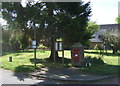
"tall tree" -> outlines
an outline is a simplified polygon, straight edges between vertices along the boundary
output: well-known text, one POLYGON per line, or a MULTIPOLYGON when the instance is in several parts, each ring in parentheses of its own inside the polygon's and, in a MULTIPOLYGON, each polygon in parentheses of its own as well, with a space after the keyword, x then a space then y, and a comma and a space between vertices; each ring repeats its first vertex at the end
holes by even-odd
POLYGON ((116 21, 119 25, 120 23, 120 15, 116 18, 116 21))
MULTIPOLYGON (((3 15, 3 18, 7 20, 9 25, 13 26, 14 28, 15 26, 19 29, 21 29, 24 34, 25 34, 23 38, 29 39, 30 38, 28 37, 33 38, 33 34, 32 23, 36 24, 35 28, 36 28, 37 35, 39 35, 37 39, 38 40, 41 38, 47 39, 51 39, 52 44, 51 47, 51 52, 50 59, 53 60, 54 42, 57 38, 62 38, 64 42, 70 45, 71 45, 76 42, 80 42, 84 44, 86 44, 88 40, 91 36, 91 33, 86 29, 87 23, 88 20, 91 12, 90 3, 83 3, 82 1, 80 2, 72 2, 68 3, 66 2, 62 3, 50 2, 43 2, 34 4, 28 3, 26 7, 27 8, 23 8, 20 3, 3 3, 2 11, 3 15)), ((56 56, 57 59, 58 56, 56 56)), ((22 39, 24 40, 26 39, 22 39)), ((57 55, 57 51, 56 54, 57 55)))
POLYGON ((118 50, 120 50, 120 45, 119 47, 120 43, 120 36, 118 31, 120 30, 116 29, 114 30, 107 30, 100 35, 100 37, 105 44, 106 45, 108 45, 105 47, 109 47, 108 48, 113 50, 113 54, 117 53, 118 50))

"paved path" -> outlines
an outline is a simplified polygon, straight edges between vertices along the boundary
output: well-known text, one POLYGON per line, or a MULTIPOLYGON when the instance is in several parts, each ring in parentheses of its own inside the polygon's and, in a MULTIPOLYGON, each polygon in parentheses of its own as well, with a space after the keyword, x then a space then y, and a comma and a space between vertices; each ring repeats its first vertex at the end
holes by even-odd
POLYGON ((35 84, 39 83, 44 84, 62 84, 62 82, 59 83, 59 81, 57 81, 46 79, 41 79, 31 78, 26 74, 21 73, 17 73, 7 70, 2 69, 0 68, 0 86, 1 86, 1 84, 35 84))
POLYGON ((111 76, 97 75, 93 74, 89 74, 79 70, 79 68, 73 68, 75 67, 69 68, 54 68, 50 67, 48 68, 47 66, 46 68, 42 68, 39 70, 35 72, 31 73, 29 73, 33 76, 38 77, 51 78, 57 80, 62 80, 66 81, 64 80, 69 81, 93 81, 96 80, 94 81, 109 77, 111 77, 111 76))
MULTIPOLYGON (((118 84, 118 77, 111 78, 105 79, 99 81, 87 82, 73 81, 68 81, 64 80, 66 81, 62 80, 64 81, 59 80, 55 80, 46 78, 36 77, 38 78, 34 77, 30 78, 28 75, 21 73, 16 73, 8 70, 0 69, 0 74, 1 72, 0 77, 0 82, 3 82, 1 83, 0 84, 37 84, 39 86, 39 84, 118 84)), ((61 72, 66 71, 64 74, 68 73, 68 72, 73 75, 75 74, 72 74, 74 70, 66 70, 62 69, 64 70, 60 70, 56 69, 58 70, 54 71, 54 75, 55 73, 56 75, 59 74, 63 75, 63 73, 61 72)), ((52 70, 54 69, 51 69, 43 68, 42 71, 38 72, 40 71, 36 72, 37 73, 46 74, 47 71, 47 75, 49 73, 52 73, 53 72, 52 70)), ((85 75, 84 73, 81 74, 84 74, 83 77, 81 76, 82 78, 86 76, 85 75)), ((66 76, 67 78, 67 75, 66 76)), ((120 80, 120 77, 119 78, 120 80)))
POLYGON ((28 77, 26 76, 28 75, 18 74, 17 75, 13 72, 7 70, 1 69, 0 70, 1 72, 0 77, 0 79, 1 77, 0 82, 3 82, 1 83, 0 84, 32 84, 40 82, 43 82, 43 80, 35 80, 31 79, 28 77))

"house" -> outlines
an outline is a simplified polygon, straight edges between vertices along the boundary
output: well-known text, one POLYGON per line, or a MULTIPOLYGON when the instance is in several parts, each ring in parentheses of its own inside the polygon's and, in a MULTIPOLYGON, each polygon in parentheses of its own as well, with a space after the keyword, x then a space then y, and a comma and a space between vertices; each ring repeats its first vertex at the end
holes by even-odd
POLYGON ((104 44, 103 43, 101 39, 99 38, 101 34, 102 34, 107 31, 112 31, 112 33, 118 35, 120 31, 120 24, 103 24, 105 25, 100 25, 100 29, 94 34, 93 35, 92 37, 94 38, 90 39, 90 41, 91 43, 89 48, 92 49, 94 49, 95 46, 99 44, 100 45, 104 44))

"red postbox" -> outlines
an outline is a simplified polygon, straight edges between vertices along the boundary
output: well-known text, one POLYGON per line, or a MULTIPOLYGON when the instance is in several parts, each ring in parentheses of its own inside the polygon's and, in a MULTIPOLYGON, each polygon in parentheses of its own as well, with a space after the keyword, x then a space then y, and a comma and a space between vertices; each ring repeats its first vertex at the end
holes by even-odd
POLYGON ((74 66, 83 66, 84 60, 84 46, 80 43, 76 43, 71 46, 71 50, 72 64, 74 66))
POLYGON ((79 60, 78 53, 79 55, 78 50, 79 49, 74 49, 74 58, 73 56, 74 62, 78 62, 79 60))

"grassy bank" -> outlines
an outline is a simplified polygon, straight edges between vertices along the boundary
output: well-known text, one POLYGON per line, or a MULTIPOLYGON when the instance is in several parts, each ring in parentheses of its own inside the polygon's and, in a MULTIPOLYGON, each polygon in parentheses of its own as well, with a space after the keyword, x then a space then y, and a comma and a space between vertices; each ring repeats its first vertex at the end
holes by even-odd
MULTIPOLYGON (((33 51, 21 51, 23 52, 19 52, 7 53, 2 56, 2 58, 0 58, 0 63, 2 63, 1 68, 7 69, 20 72, 21 71, 33 71, 35 70, 34 65, 34 55, 33 51), (13 62, 9 62, 9 57, 12 56, 13 60, 13 62)), ((105 74, 117 74, 118 67, 115 66, 120 65, 119 61, 118 63, 118 59, 119 57, 117 56, 120 56, 120 53, 116 54, 112 54, 111 51, 106 52, 108 53, 104 53, 103 57, 100 59, 105 63, 103 64, 97 64, 93 65, 90 67, 88 67, 80 68, 80 70, 91 73, 100 74, 104 75, 105 74)), ((65 66, 62 65, 60 60, 59 63, 53 64, 52 62, 48 62, 47 58, 49 57, 50 53, 50 51, 43 51, 37 50, 37 68, 48 66, 61 67, 66 67, 71 66, 71 56, 70 51, 65 51, 65 66)), ((99 52, 95 50, 85 50, 85 57, 88 56, 86 57, 90 56, 92 58, 96 58, 100 57, 99 52)), ((60 51, 59 54, 60 58, 62 55, 62 54, 60 51)))

